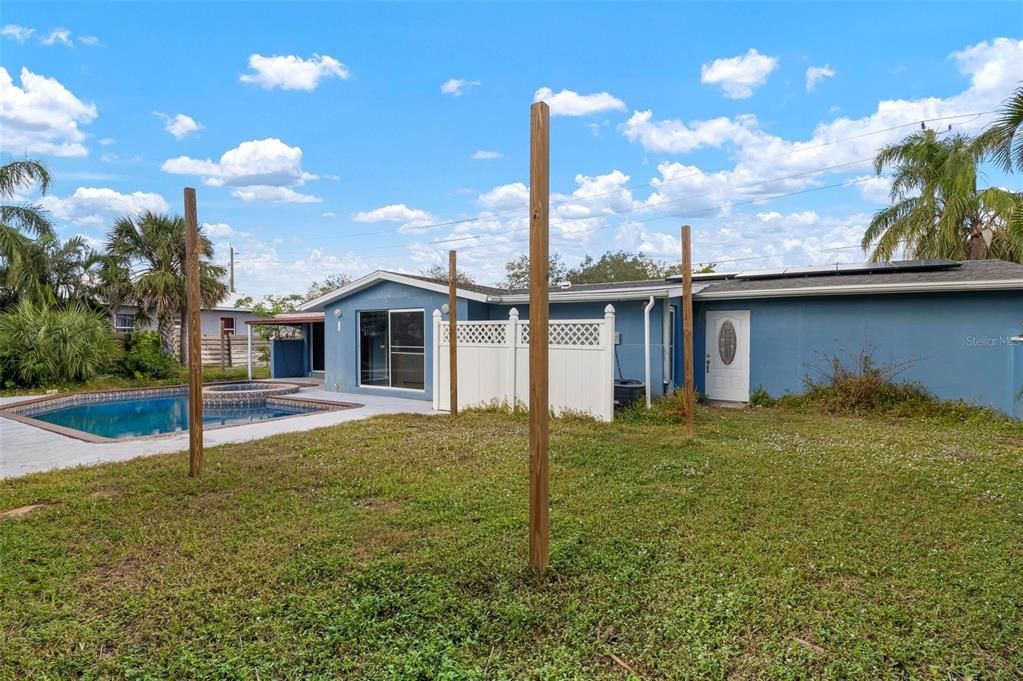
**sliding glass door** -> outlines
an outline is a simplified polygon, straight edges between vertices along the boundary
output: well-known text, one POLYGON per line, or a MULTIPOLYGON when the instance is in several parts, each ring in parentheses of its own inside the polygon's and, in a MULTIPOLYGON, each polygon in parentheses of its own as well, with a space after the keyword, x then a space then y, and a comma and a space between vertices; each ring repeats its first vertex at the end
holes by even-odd
POLYGON ((360 384, 364 386, 389 387, 416 390, 424 390, 425 326, 425 314, 423 310, 392 310, 388 311, 364 311, 359 313, 360 359, 360 384))

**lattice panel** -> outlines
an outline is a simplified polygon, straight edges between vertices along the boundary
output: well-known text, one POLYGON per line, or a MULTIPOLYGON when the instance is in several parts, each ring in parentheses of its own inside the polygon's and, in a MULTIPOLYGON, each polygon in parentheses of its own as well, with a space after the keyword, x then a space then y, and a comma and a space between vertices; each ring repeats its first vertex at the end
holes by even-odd
MULTIPOLYGON (((599 346, 601 342, 601 322, 551 322, 549 326, 549 345, 575 346, 599 346)), ((520 336, 519 341, 521 345, 528 345, 530 340, 529 323, 522 323, 520 327, 520 336)))
MULTIPOLYGON (((504 345, 507 341, 506 324, 486 324, 456 323, 458 344, 473 345, 504 345)), ((450 325, 442 322, 440 329, 440 343, 449 343, 450 333, 450 325)))

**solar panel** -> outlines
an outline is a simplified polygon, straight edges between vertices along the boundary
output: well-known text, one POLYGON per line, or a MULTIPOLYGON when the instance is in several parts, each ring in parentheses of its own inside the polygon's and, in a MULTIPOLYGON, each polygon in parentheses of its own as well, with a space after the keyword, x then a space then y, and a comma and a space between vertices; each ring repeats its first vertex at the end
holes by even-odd
POLYGON ((733 278, 746 280, 789 278, 813 276, 871 274, 890 273, 912 271, 931 271, 955 268, 961 266, 960 262, 944 259, 930 259, 887 262, 832 264, 828 265, 742 271, 733 278))

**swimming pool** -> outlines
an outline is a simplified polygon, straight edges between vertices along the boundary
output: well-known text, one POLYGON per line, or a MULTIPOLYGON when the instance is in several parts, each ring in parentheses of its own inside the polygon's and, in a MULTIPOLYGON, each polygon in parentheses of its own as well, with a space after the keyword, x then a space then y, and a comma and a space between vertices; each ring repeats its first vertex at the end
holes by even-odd
MULTIPOLYGON (((44 399, 2 410, 14 419, 83 439, 92 440, 122 439, 155 436, 185 431, 189 428, 187 388, 177 387, 99 393, 88 393, 44 399)), ((323 411, 347 408, 355 405, 327 403, 283 397, 271 396, 254 401, 250 396, 233 403, 223 401, 203 404, 203 429, 244 424, 323 411)))

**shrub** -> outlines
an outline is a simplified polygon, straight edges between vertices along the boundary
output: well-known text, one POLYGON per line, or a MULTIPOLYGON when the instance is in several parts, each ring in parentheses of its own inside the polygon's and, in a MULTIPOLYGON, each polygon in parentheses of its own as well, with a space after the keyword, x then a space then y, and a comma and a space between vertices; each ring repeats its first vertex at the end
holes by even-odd
POLYGON ((669 423, 684 423, 686 415, 686 396, 684 388, 678 387, 673 391, 652 401, 650 409, 646 408, 645 400, 641 400, 620 410, 616 411, 615 418, 622 421, 635 422, 651 421, 669 423))
POLYGON ((13 383, 22 387, 88 380, 108 368, 117 351, 108 320, 103 316, 75 302, 62 309, 37 306, 23 300, 14 310, 0 316, 0 363, 5 384, 13 383))
POLYGON ((751 406, 762 407, 767 407, 774 406, 777 402, 762 386, 758 386, 750 395, 749 403, 751 406))
POLYGON ((127 345, 127 352, 118 359, 115 369, 117 374, 130 378, 167 378, 178 372, 180 367, 175 357, 163 349, 160 337, 157 332, 139 332, 131 335, 127 345))
POLYGON ((922 405, 937 403, 936 399, 917 383, 895 383, 894 378, 913 365, 914 361, 894 362, 879 364, 873 359, 873 346, 866 346, 855 354, 845 351, 832 355, 823 355, 816 364, 810 365, 813 372, 803 378, 805 392, 801 397, 803 401, 828 413, 884 413, 909 406, 918 407, 922 405))

